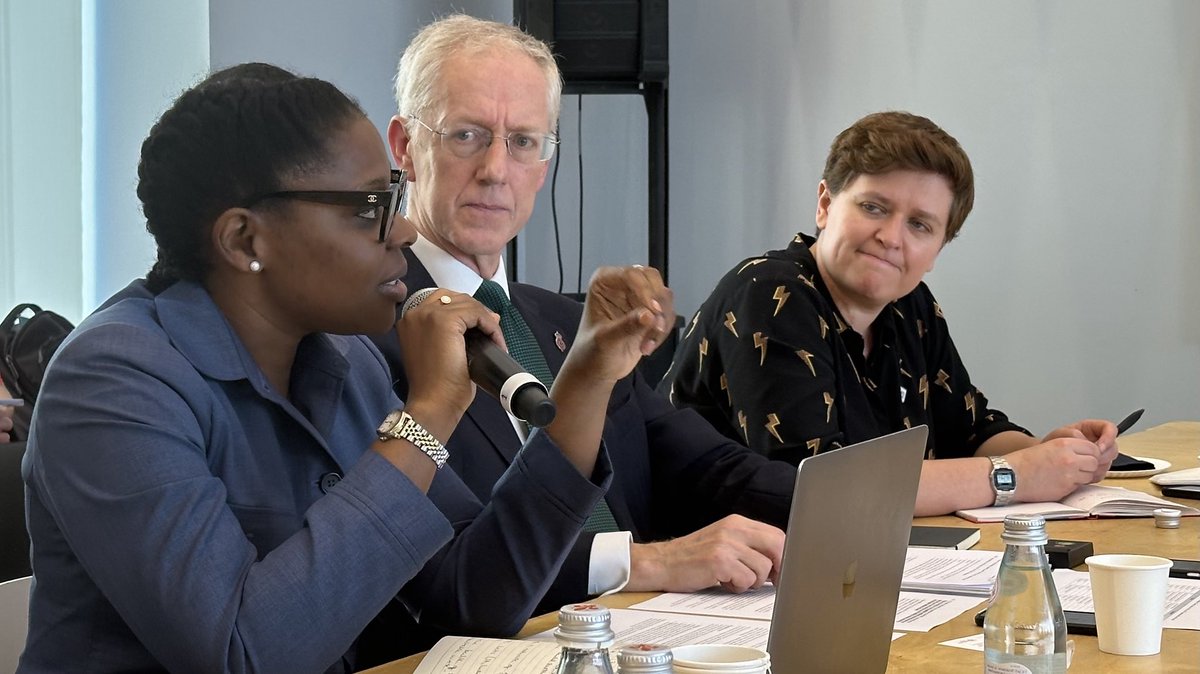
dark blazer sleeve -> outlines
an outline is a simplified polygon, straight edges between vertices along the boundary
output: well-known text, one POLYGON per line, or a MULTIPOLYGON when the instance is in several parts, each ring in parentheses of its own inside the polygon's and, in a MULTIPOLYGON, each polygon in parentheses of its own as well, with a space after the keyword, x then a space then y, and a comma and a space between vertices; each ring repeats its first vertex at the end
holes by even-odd
POLYGON ((602 449, 591 481, 581 476, 546 435, 536 431, 512 466, 497 484, 491 501, 480 510, 480 505, 453 473, 439 473, 428 494, 455 528, 455 536, 401 592, 401 598, 420 624, 447 632, 486 636, 510 636, 519 631, 549 587, 591 509, 611 480, 611 467, 602 449))
POLYGON ((652 389, 638 372, 623 381, 610 406, 609 423, 613 433, 606 432, 605 444, 613 448, 613 462, 617 477, 608 494, 618 491, 629 496, 630 507, 644 507, 647 512, 636 514, 641 523, 636 540, 657 540, 684 535, 733 513, 786 528, 795 478, 795 467, 785 462, 768 459, 727 438, 692 409, 676 409, 665 396, 652 389), (625 471, 627 465, 639 465, 615 448, 619 445, 633 448, 645 459, 644 476, 628 476, 625 471), (642 500, 628 493, 634 489, 644 490, 642 500))
MULTIPOLYGON (((456 488, 467 487, 474 501, 484 507, 500 495, 500 482, 521 451, 521 443, 507 415, 496 401, 483 391, 479 392, 447 443, 450 456, 447 464, 461 481, 456 488)), ((576 331, 581 313, 581 304, 533 286, 512 283, 513 300, 531 325, 553 372, 557 373, 576 331)), ((526 616, 558 609, 562 605, 587 598, 591 546, 594 534, 581 531, 569 545, 553 583, 542 589, 537 603, 526 616)), ((403 367, 402 350, 394 330, 371 338, 384 357, 392 374, 394 390, 401 399, 407 398, 408 384, 403 367)), ((405 282, 411 289, 435 285, 427 269, 407 250, 409 269, 405 282)), ((438 478, 431 489, 430 496, 440 503, 439 494, 448 495, 454 488, 449 481, 438 478)), ((419 616, 423 628, 431 627, 434 635, 441 631, 434 624, 444 621, 426 610, 419 616)), ((540 540, 535 544, 524 536, 531 533, 527 529, 513 538, 533 547, 553 548, 549 540, 540 540)), ((422 596, 414 596, 405 602, 411 607, 427 604, 422 596)), ((412 651, 429 646, 428 636, 424 642, 413 642, 412 651)), ((446 512, 457 532, 459 519, 446 512)), ((530 591, 526 582, 525 587, 517 591, 530 591)), ((420 578, 409 587, 421 584, 420 578)), ((484 632, 498 633, 494 628, 484 632)))
MULTIPOLYGON (((635 542, 648 542, 686 534, 734 512, 785 528, 796 468, 785 463, 769 461, 722 435, 692 410, 677 410, 636 372, 619 382, 610 398, 604 432, 604 445, 614 473, 606 499, 620 528, 631 532, 635 542)), ((449 465, 482 504, 495 500, 509 464, 515 462, 521 444, 499 404, 480 391, 450 439, 449 465)), ((557 373, 575 336, 583 306, 570 299, 533 286, 509 284, 513 300, 531 328, 552 371, 557 373)), ((559 572, 534 610, 543 613, 586 598, 593 534, 580 533, 563 558, 559 572)), ((392 367, 396 390, 402 398, 408 392, 394 332, 380 347, 392 367)), ((419 262, 410 261, 410 276, 425 273, 419 262)), ((422 278, 410 284, 412 288, 432 284, 430 279, 422 278)))
MULTIPOLYGON (((557 375, 574 340, 582 315, 583 306, 577 301, 535 286, 517 283, 509 285, 512 299, 533 332, 552 372, 557 375)), ((536 612, 543 613, 557 610, 565 604, 580 601, 588 597, 591 551, 595 533, 581 532, 570 549, 562 564, 558 575, 538 605, 536 612)), ((621 507, 615 507, 614 516, 621 530, 633 530, 636 539, 636 524, 621 514, 621 507)), ((476 400, 477 405, 499 408, 495 402, 482 393, 476 400)), ((508 420, 506 415, 492 434, 503 436, 508 420)), ((605 498, 612 505, 619 497, 610 495, 605 498)))
MULTIPOLYGON (((785 528, 795 479, 795 466, 761 457, 723 435, 692 410, 678 410, 636 371, 617 384, 609 402, 603 440, 615 471, 606 499, 620 528, 632 532, 634 542, 648 542, 685 535, 734 512, 785 528)), ((558 372, 564 352, 556 337, 561 336, 569 349, 582 313, 582 304, 536 287, 513 284, 513 298, 533 330, 554 372, 558 372)), ((549 611, 586 596, 592 537, 585 533, 575 543, 540 608, 549 611)))

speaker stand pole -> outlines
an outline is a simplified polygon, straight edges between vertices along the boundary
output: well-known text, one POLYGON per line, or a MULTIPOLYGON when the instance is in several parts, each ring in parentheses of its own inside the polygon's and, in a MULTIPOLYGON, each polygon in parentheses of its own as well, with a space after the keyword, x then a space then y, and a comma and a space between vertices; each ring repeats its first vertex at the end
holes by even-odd
POLYGON ((668 252, 669 248, 668 199, 668 98, 666 82, 644 82, 643 96, 648 118, 648 264, 659 270, 666 284, 668 281, 668 252))

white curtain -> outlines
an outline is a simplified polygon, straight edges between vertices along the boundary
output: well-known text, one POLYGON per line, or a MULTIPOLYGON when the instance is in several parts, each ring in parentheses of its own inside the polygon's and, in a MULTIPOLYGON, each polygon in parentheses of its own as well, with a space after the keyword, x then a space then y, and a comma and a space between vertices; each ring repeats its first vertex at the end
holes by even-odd
POLYGON ((80 10, 78 0, 47 0, 43 2, 0 2, 0 310, 4 313, 19 301, 35 302, 71 317, 81 312, 80 227, 80 50, 80 10))
POLYGON ((135 194, 137 159, 142 139, 167 104, 208 69, 208 1, 188 0, 166 3, 155 0, 45 0, 4 3, 0 9, 0 43, 5 57, 0 71, 0 206, 0 310, 28 300, 78 321, 102 300, 148 269, 155 255, 135 194))

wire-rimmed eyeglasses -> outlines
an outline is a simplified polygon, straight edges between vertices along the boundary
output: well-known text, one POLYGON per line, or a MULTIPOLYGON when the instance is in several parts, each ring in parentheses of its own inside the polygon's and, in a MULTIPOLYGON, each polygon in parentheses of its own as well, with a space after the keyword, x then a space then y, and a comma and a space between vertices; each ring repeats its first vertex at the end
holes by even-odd
POLYGON ((247 208, 263 200, 275 198, 290 199, 332 205, 356 207, 360 209, 356 214, 361 217, 376 220, 379 227, 378 241, 382 242, 386 241, 394 223, 396 213, 401 207, 406 195, 406 173, 400 170, 391 169, 389 189, 381 191, 356 191, 334 190, 317 191, 309 190, 295 190, 279 191, 260 195, 249 200, 246 204, 247 208))
POLYGON ((460 158, 469 158, 488 148, 496 138, 504 139, 509 156, 524 165, 550 161, 560 140, 552 134, 544 134, 517 132, 504 136, 496 134, 487 129, 467 124, 460 124, 440 130, 434 129, 415 116, 410 117, 430 132, 439 135, 443 145, 454 155, 460 158))

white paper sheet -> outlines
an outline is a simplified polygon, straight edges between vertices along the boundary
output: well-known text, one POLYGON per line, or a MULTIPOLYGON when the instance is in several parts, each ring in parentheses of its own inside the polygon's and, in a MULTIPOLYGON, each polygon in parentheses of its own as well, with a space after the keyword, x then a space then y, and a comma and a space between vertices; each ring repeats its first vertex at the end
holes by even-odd
MULTIPOLYGON (((650 643, 673 647, 692 644, 711 643, 742 645, 766 649, 769 633, 769 621, 627 609, 610 609, 613 629, 617 636, 616 641, 610 652, 614 653, 627 645, 650 643)), ((529 640, 554 642, 553 629, 531 636, 529 640)))
POLYGON ((910 547, 907 551, 901 590, 963 594, 986 597, 990 593, 1004 553, 984 550, 964 550, 910 547))
MULTIPOLYGON (((666 593, 634 605, 630 609, 769 621, 773 611, 774 595, 773 586, 765 586, 752 592, 736 595, 719 590, 696 593, 666 593)), ((894 629, 905 631, 927 631, 980 604, 980 597, 970 596, 901 591, 899 599, 894 629)))
POLYGON ((681 613, 691 615, 703 615, 762 620, 770 620, 773 613, 775 590, 774 585, 768 584, 760 588, 739 594, 732 594, 721 589, 713 589, 692 593, 665 593, 630 607, 631 609, 681 613))
POLYGON ((984 652, 984 638, 982 633, 977 634, 941 642, 940 645, 955 647, 975 651, 984 652))
MULTIPOLYGON (((620 649, 628 645, 651 643, 672 647, 700 643, 717 643, 743 645, 766 650, 769 633, 769 621, 620 609, 610 609, 612 627, 618 638, 608 652, 613 661, 620 649)), ((550 629, 520 641, 461 637, 445 637, 424 658, 415 674, 431 674, 449 671, 474 672, 501 672, 505 674, 554 674, 561 650, 550 629)))
POLYGON ((443 674, 447 672, 503 672, 507 674, 552 674, 556 673, 561 649, 555 643, 450 636, 442 639, 425 655, 413 674, 443 674))
POLYGON ((981 599, 976 596, 970 596, 900 591, 894 628, 898 630, 926 632, 944 623, 981 604, 981 599))

